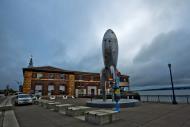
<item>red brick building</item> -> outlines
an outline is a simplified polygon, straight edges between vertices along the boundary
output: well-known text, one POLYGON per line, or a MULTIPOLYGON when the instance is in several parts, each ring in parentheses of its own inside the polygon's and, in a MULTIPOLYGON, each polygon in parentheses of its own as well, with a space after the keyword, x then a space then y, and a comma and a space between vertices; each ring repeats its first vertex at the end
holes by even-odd
MULTIPOLYGON (((67 95, 71 96, 88 95, 99 95, 101 94, 100 81, 100 74, 98 73, 86 72, 74 71, 64 70, 59 68, 48 66, 43 66, 41 67, 33 67, 23 68, 23 74, 24 78, 23 85, 23 92, 26 93, 31 93, 43 95, 67 95)), ((125 75, 121 75, 120 80, 121 80, 120 85, 122 87, 128 87, 128 82, 129 76, 125 75)), ((107 89, 108 94, 110 91, 110 87, 108 84, 107 89)))

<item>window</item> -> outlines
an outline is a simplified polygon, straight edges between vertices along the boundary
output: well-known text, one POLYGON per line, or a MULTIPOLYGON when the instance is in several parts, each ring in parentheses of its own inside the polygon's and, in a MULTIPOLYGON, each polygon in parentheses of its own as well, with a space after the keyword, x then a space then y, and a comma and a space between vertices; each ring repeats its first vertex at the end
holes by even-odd
POLYGON ((48 95, 52 95, 54 90, 54 85, 48 85, 48 95))
POLYGON ((35 95, 40 95, 41 97, 42 93, 42 85, 35 85, 35 95))
POLYGON ((37 78, 37 77, 36 73, 33 73, 32 76, 32 78, 37 78))
POLYGON ((36 85, 35 88, 35 90, 42 90, 42 85, 36 85))
POLYGON ((61 91, 65 91, 65 87, 66 86, 62 85, 60 86, 59 87, 60 92, 61 91))
POLYGON ((54 79, 55 77, 55 75, 53 74, 49 74, 49 79, 54 79))
POLYGON ((79 80, 82 80, 82 75, 79 75, 79 80))
POLYGON ((41 73, 37 73, 37 78, 42 78, 43 76, 43 74, 41 73))
POLYGON ((124 77, 120 77, 120 82, 127 82, 127 79, 124 77))
POLYGON ((65 79, 65 75, 63 74, 60 75, 61 79, 65 79))
POLYGON ((48 91, 54 90, 54 85, 48 85, 48 91))
POLYGON ((83 89, 79 89, 79 92, 78 90, 79 95, 83 95, 84 94, 84 90, 83 89))

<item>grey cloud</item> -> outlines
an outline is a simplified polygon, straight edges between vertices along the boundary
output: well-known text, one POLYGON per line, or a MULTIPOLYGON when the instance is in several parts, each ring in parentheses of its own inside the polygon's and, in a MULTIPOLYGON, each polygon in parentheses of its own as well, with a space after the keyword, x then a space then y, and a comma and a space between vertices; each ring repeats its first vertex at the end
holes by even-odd
POLYGON ((22 72, 21 68, 27 66, 27 61, 30 54, 34 55, 34 66, 50 65, 60 67, 64 69, 84 71, 90 71, 99 72, 103 66, 101 46, 102 36, 108 27, 114 30, 118 37, 120 50, 119 55, 118 67, 121 72, 125 74, 125 70, 131 76, 131 84, 159 84, 168 83, 169 75, 167 65, 170 61, 173 67, 175 82, 180 83, 182 82, 189 83, 189 61, 185 58, 189 58, 188 50, 189 46, 188 40, 190 40, 189 35, 189 20, 190 22, 189 10, 190 2, 187 0, 177 1, 179 0, 157 1, 148 0, 140 1, 142 0, 114 1, 105 0, 91 1, 53 1, 49 0, 43 1, 36 0, 30 1, 0 0, 0 47, 0 84, 2 88, 7 84, 12 82, 16 79, 22 80, 22 72), (134 59, 135 54, 139 48, 140 51, 134 59), (180 28, 182 30, 176 30, 180 28))
POLYGON ((19 46, 13 46, 15 45, 11 42, 16 42, 16 39, 14 40, 13 36, 8 36, 8 34, 1 33, 0 36, 0 52, 1 50, 0 57, 0 61, 1 59, 0 66, 0 89, 6 88, 4 87, 7 85, 8 85, 13 88, 18 88, 16 83, 16 79, 17 81, 21 81, 22 79, 22 67, 24 64, 24 62, 22 58, 22 52, 21 49, 23 48, 18 45, 19 46))
POLYGON ((90 40, 88 44, 84 43, 75 44, 73 45, 71 44, 70 46, 63 43, 59 42, 57 47, 54 53, 55 58, 53 64, 63 68, 66 69, 82 71, 84 71, 99 72, 103 66, 103 61, 101 48, 98 44, 96 45, 92 44, 90 40))
POLYGON ((170 63, 172 64, 172 68, 174 76, 174 79, 175 83, 179 84, 183 84, 184 83, 189 84, 190 78, 190 70, 189 66, 190 62, 190 55, 189 51, 190 47, 190 31, 178 30, 176 31, 172 31, 168 33, 163 33, 159 35, 154 39, 150 45, 146 46, 144 46, 136 57, 133 62, 134 63, 133 68, 134 69, 132 75, 133 84, 136 85, 154 85, 158 84, 165 85, 169 83, 170 82, 168 69, 167 64, 170 63))

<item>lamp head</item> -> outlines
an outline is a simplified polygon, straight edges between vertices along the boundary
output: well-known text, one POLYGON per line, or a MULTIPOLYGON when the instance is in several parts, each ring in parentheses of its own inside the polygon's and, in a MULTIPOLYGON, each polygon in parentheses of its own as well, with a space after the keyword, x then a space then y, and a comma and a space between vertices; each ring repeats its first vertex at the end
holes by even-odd
POLYGON ((168 64, 168 67, 171 68, 171 64, 168 64))

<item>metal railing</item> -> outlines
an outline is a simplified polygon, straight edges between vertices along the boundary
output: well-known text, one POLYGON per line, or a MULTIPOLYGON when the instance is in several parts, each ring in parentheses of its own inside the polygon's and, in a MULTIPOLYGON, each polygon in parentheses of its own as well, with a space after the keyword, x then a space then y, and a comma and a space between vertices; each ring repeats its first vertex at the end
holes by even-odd
MULTIPOLYGON (((140 98, 142 102, 150 102, 165 103, 172 103, 173 97, 172 95, 140 95, 140 98)), ((176 101, 179 103, 184 103, 189 104, 190 102, 190 95, 176 95, 176 101)))

